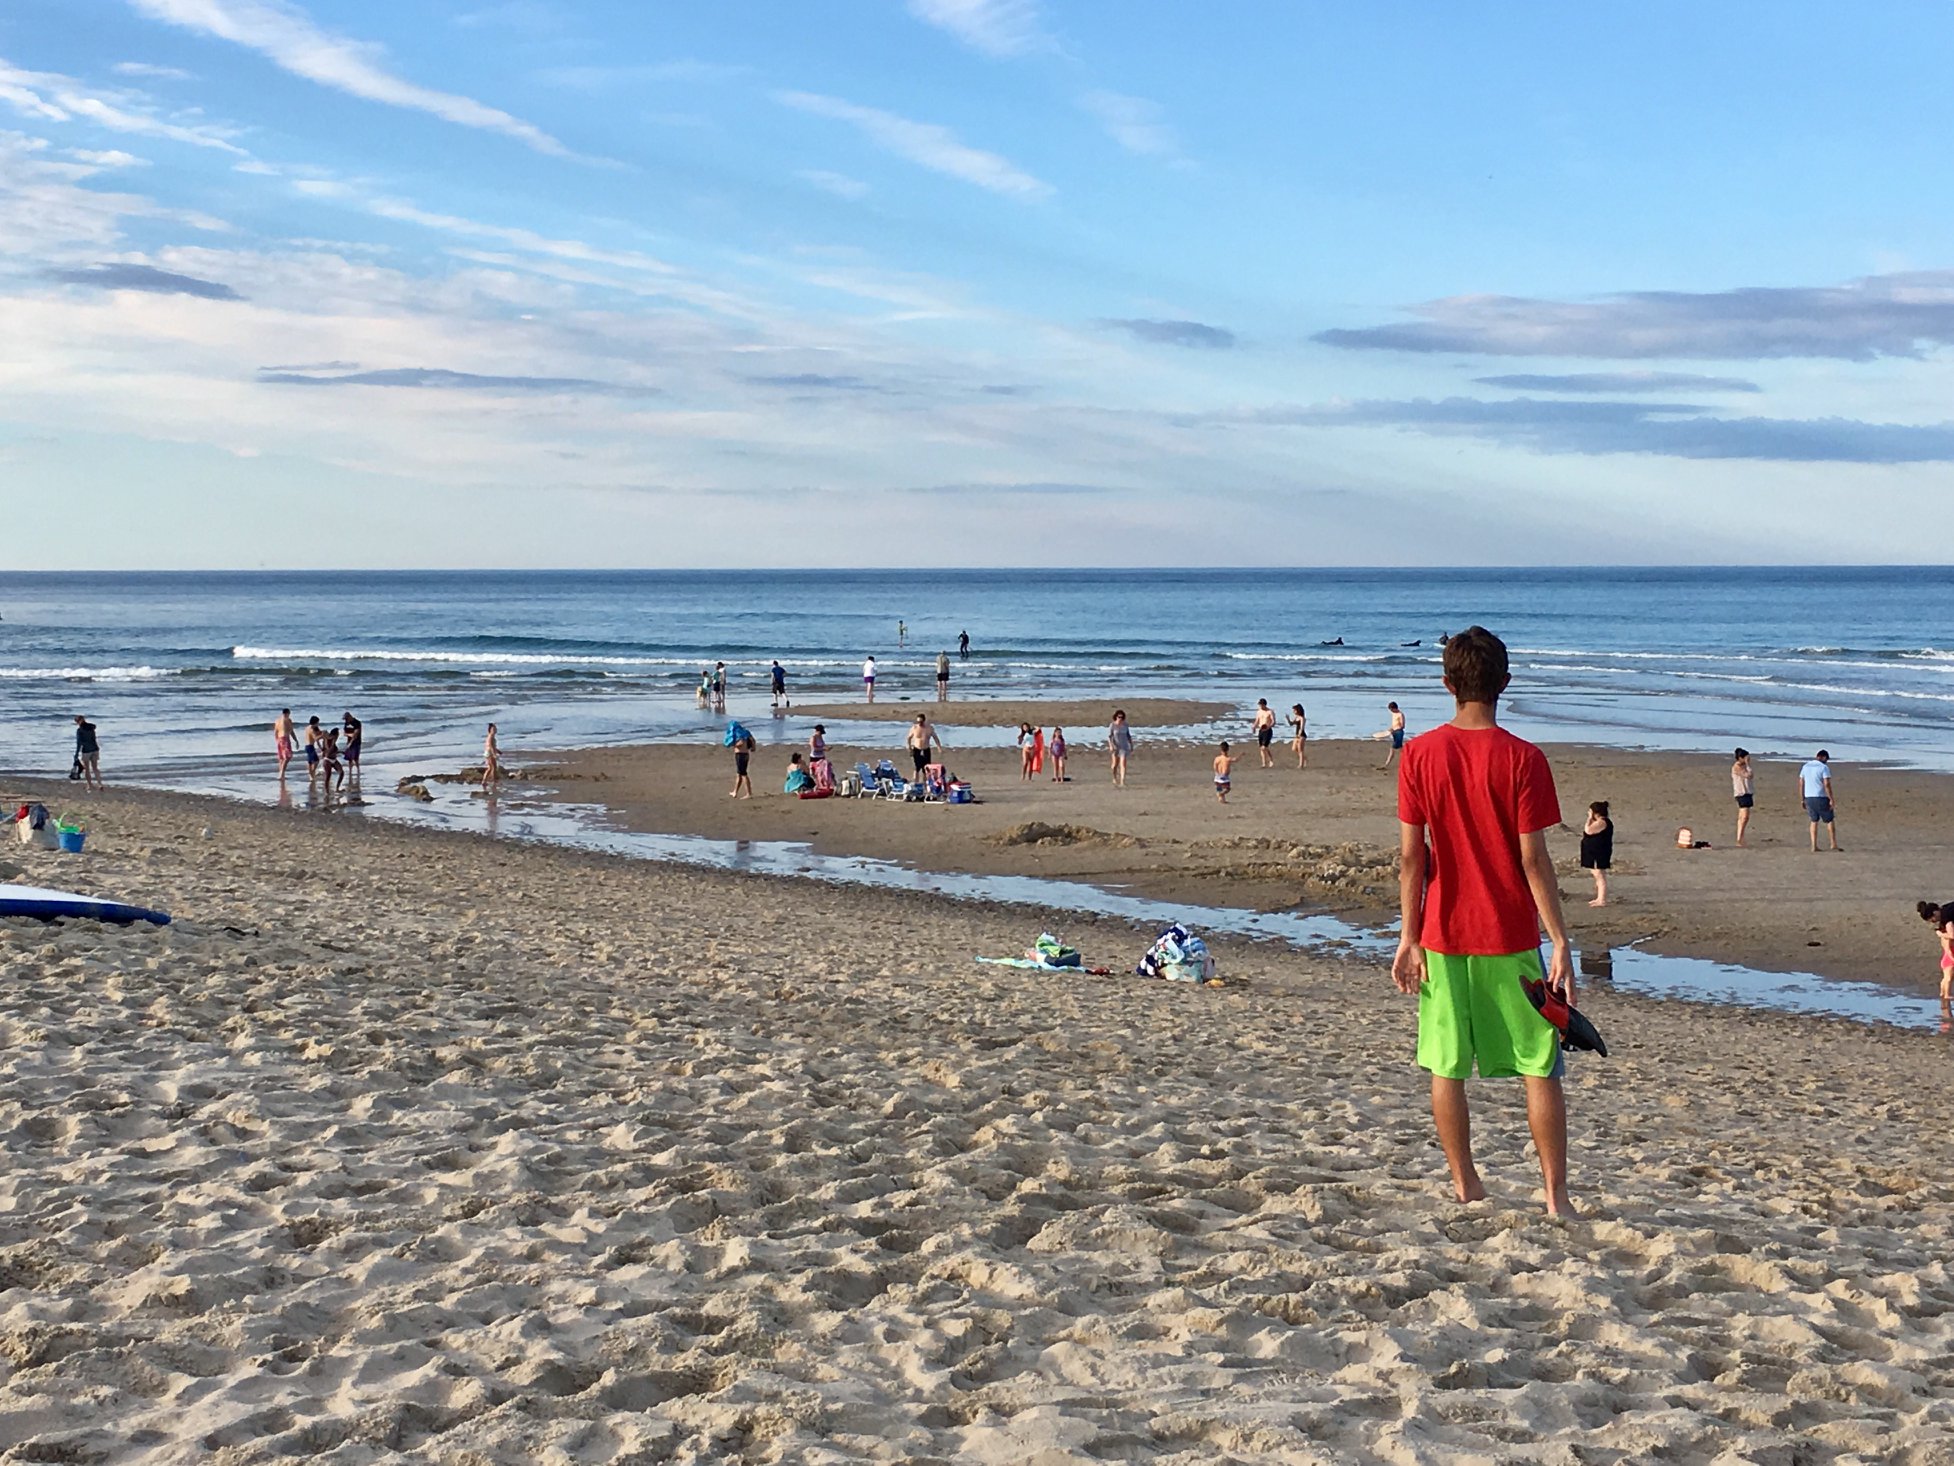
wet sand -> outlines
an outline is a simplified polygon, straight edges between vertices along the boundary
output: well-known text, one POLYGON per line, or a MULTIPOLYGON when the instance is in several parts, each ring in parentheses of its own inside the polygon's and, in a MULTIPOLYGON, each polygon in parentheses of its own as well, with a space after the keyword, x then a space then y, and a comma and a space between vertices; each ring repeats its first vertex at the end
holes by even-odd
MULTIPOLYGON (((1218 806, 1211 788, 1212 747, 1154 739, 1142 723, 1126 789, 1109 786, 1101 724, 1071 724, 1070 782, 1021 781, 1014 751, 958 748, 957 726, 944 722, 947 766, 974 783, 982 803, 948 809, 855 801, 801 801, 780 794, 789 746, 764 742, 754 759, 754 800, 731 802, 731 757, 723 748, 664 745, 586 750, 526 759, 555 798, 603 805, 622 828, 729 838, 807 841, 824 853, 874 855, 937 870, 1054 876, 1122 886, 1164 901, 1333 911, 1363 921, 1396 922, 1395 774, 1378 771, 1386 747, 1373 741, 1311 741, 1308 769, 1298 771, 1288 744, 1275 744, 1276 768, 1263 771, 1244 722, 1230 803, 1218 806)), ((1954 778, 1835 763, 1842 853, 1811 855, 1794 765, 1760 765, 1749 849, 1736 850, 1726 758, 1557 746, 1550 749, 1567 828, 1553 837, 1570 927, 1586 947, 1643 942, 1653 951, 1925 990, 1938 982, 1937 945, 1912 908, 1918 899, 1954 899, 1954 778), (1579 824, 1592 799, 1609 799, 1617 830, 1610 908, 1591 909, 1592 881, 1578 866, 1579 824), (1673 841, 1684 824, 1712 848, 1680 852, 1673 841)), ((837 770, 887 757, 908 771, 901 733, 916 707, 889 709, 887 741, 868 747, 831 746, 837 770)), ((1035 704, 1011 704, 1002 721, 1052 723, 1035 704)), ((768 719, 748 721, 764 741, 768 719)))
MULTIPOLYGON (((12 1459, 110 1462, 639 1461, 1300 1462, 1940 1462, 1954 1426, 1954 1115, 1938 1036, 1590 992, 1615 1057, 1575 1064, 1569 1081, 1577 1220, 1543 1218, 1515 1085, 1475 1086, 1475 1136, 1492 1196, 1469 1208, 1451 1202, 1410 1051, 1413 1013, 1376 966, 1223 942, 1223 990, 978 967, 971 954, 1021 949, 1047 914, 670 866, 329 816, 117 791, 89 803, 88 854, 4 853, 26 878, 173 909, 168 930, 1 921, 0 1446, 12 1459)), ((1127 967, 1148 934, 1120 922, 1076 919, 1062 932, 1097 961, 1127 967)), ((944 821, 944 811, 867 807, 862 818, 944 821)))

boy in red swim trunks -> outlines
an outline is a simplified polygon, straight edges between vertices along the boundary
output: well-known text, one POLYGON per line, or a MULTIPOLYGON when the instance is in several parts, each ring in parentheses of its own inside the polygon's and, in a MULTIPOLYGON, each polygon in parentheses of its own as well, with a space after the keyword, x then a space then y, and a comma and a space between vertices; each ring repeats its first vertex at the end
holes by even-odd
POLYGON ((1418 1065, 1430 1071, 1434 1119, 1459 1201, 1477 1201, 1486 1194, 1473 1162, 1465 1081, 1476 1068, 1481 1077, 1521 1077, 1525 1085, 1529 1125, 1540 1160, 1549 1215, 1571 1212, 1566 1182, 1566 1116, 1558 1031, 1536 1010, 1522 983, 1543 978, 1539 941, 1543 925, 1553 946, 1544 979, 1572 1005, 1575 996, 1572 958, 1544 833, 1561 821, 1551 770, 1541 750, 1497 726, 1497 700, 1510 681, 1506 646, 1485 628, 1474 626, 1451 638, 1444 651, 1444 681, 1457 703, 1455 719, 1406 746, 1400 770, 1402 932, 1391 975, 1399 990, 1419 997, 1418 1065))

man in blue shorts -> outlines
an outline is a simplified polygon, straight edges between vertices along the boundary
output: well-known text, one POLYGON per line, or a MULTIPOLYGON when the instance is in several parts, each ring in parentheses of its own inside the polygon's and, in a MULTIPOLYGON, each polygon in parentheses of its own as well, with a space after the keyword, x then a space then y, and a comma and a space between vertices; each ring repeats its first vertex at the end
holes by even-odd
POLYGON ((1837 840, 1835 803, 1829 769, 1829 751, 1820 748, 1815 757, 1802 765, 1799 772, 1802 798, 1810 826, 1810 846, 1812 853, 1818 853, 1818 831, 1821 824, 1826 827, 1831 851, 1842 850, 1837 840))
POLYGON ((1575 986, 1571 951, 1545 835, 1561 818, 1552 773, 1541 750, 1497 726, 1497 701, 1510 680, 1507 650, 1498 637, 1476 625, 1450 638, 1443 655, 1444 681, 1458 705, 1454 720, 1407 744, 1399 771, 1402 931, 1391 974, 1399 990, 1419 998, 1417 1063, 1430 1072, 1434 1120, 1459 1201, 1478 1201, 1486 1194, 1472 1156, 1465 1080, 1476 1070, 1481 1077, 1522 1077, 1529 1123, 1540 1161, 1549 1215, 1571 1212, 1566 1179, 1566 1116, 1559 1033, 1535 1007, 1524 984, 1543 979, 1572 1006, 1575 986), (1551 962, 1543 973, 1539 944, 1543 924, 1552 943, 1551 962))

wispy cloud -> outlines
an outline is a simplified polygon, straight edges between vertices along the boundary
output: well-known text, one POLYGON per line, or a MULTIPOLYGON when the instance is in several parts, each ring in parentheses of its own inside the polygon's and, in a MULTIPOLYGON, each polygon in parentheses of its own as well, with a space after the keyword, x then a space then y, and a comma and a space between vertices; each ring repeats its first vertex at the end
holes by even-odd
POLYGON ((968 46, 992 57, 1008 57, 1049 48, 1053 41, 1044 29, 1036 0, 909 0, 908 9, 916 18, 944 30, 968 46))
POLYGON ((1513 374, 1475 378, 1478 383, 1512 390, 1602 395, 1629 393, 1679 392, 1718 392, 1757 393, 1762 389, 1754 382, 1741 378, 1678 372, 1641 371, 1559 374, 1513 374))
POLYGON ((950 129, 828 96, 796 91, 775 92, 776 102, 806 113, 851 124, 882 148, 919 165, 1003 195, 1027 198, 1044 198, 1053 192, 1050 186, 996 154, 966 145, 950 129))
POLYGON ((104 262, 82 267, 51 269, 45 272, 48 278, 69 284, 105 290, 129 290, 160 294, 176 294, 221 301, 236 301, 244 298, 228 284, 179 274, 137 263, 104 262))
POLYGON ((322 387, 370 387, 557 394, 653 395, 655 389, 584 378, 519 375, 486 375, 435 368, 402 368, 349 372, 327 375, 302 370, 268 368, 259 370, 258 381, 270 384, 322 387))
POLYGON ((285 70, 324 86, 376 103, 423 112, 456 124, 503 134, 550 155, 569 156, 569 149, 541 129, 506 112, 467 97, 423 87, 396 75, 382 66, 380 47, 324 31, 299 9, 280 0, 128 0, 134 9, 151 17, 254 50, 285 70))
POLYGON ((791 389, 874 393, 885 393, 887 388, 858 376, 813 373, 748 376, 745 380, 756 385, 791 389))
POLYGON ((1104 90, 1096 90, 1084 94, 1079 101, 1081 108, 1098 121, 1110 137, 1129 151, 1139 155, 1177 161, 1183 157, 1179 139, 1157 104, 1147 99, 1104 90))
POLYGON ((1433 435, 1471 438, 1548 453, 1587 455, 1644 454, 1688 459, 1891 464, 1954 461, 1954 422, 1920 425, 1870 422, 1844 418, 1788 419, 1707 416, 1700 405, 1680 403, 1550 401, 1534 399, 1490 401, 1457 397, 1439 400, 1372 400, 1260 409, 1244 413, 1198 419, 1205 422, 1308 427, 1398 427, 1433 435))
POLYGON ((910 494, 961 497, 976 496, 1094 496, 1122 492, 1112 486, 1099 484, 1041 480, 1037 481, 961 482, 911 486, 897 491, 910 494))
POLYGON ((1630 292, 1582 302, 1485 295, 1451 297, 1413 308, 1417 321, 1321 332, 1315 339, 1337 347, 1428 353, 1461 352, 1501 356, 1548 356, 1613 359, 1662 358, 1745 360, 1802 357, 1865 361, 1883 357, 1920 357, 1925 346, 1954 342, 1954 270, 1870 276, 1845 285, 1825 287, 1751 287, 1715 292, 1630 292))
POLYGON ((148 166, 147 160, 120 150, 64 149, 65 156, 97 169, 117 169, 148 166))
POLYGON ((111 69, 118 75, 144 79, 183 81, 192 80, 192 73, 176 67, 135 61, 125 61, 114 64, 111 69))
POLYGON ((827 170, 810 169, 798 171, 797 176, 816 187, 842 198, 858 201, 870 192, 870 186, 865 182, 844 174, 827 170))
POLYGON ((1228 349, 1237 345, 1237 336, 1229 330, 1193 320, 1126 318, 1102 320, 1102 325, 1128 332, 1137 339, 1152 344, 1202 349, 1228 349))
POLYGON ((0 101, 23 115, 41 121, 90 123, 113 131, 155 137, 244 156, 244 150, 231 141, 232 130, 207 122, 175 120, 157 115, 139 95, 126 91, 97 89, 60 74, 24 70, 0 58, 0 101))

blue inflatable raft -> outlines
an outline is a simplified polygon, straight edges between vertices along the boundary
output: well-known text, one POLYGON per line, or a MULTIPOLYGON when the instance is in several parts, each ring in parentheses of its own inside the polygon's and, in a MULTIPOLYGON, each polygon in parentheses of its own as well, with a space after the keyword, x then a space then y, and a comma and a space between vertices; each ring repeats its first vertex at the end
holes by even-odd
POLYGON ((140 921, 166 926, 172 920, 167 913, 74 893, 16 884, 0 884, 0 917, 29 917, 43 920, 68 917, 90 919, 125 925, 140 921))

